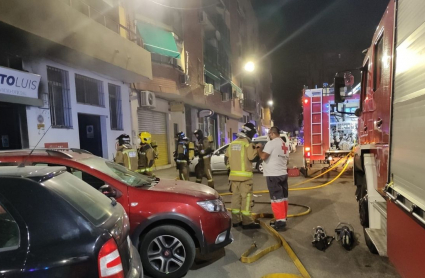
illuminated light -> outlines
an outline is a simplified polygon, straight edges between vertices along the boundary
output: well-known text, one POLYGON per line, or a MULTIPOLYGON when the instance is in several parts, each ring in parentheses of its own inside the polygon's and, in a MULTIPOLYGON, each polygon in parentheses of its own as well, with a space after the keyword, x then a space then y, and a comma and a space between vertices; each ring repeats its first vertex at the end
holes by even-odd
POLYGON ((274 103, 273 100, 270 100, 267 102, 269 106, 273 106, 274 103))
POLYGON ((244 69, 248 72, 253 72, 255 68, 255 66, 253 62, 247 62, 245 65, 244 69))
POLYGON ((307 154, 307 157, 310 157, 311 156, 309 151, 307 154))
POLYGON ((334 160, 333 159, 332 156, 329 156, 328 159, 330 161, 334 160))
POLYGON ((304 99, 304 103, 307 104, 308 103, 308 99, 304 99))
POLYGON ((306 152, 310 151, 310 147, 305 147, 305 150, 306 152))

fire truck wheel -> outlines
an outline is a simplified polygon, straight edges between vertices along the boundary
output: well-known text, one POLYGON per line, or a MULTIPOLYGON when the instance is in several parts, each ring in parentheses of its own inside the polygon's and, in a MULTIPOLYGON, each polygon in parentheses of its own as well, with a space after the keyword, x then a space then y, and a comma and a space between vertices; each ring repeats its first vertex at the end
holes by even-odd
POLYGON ((366 244, 369 250, 372 254, 378 254, 378 252, 375 246, 370 238, 366 232, 364 228, 363 231, 364 229, 364 235, 366 244))

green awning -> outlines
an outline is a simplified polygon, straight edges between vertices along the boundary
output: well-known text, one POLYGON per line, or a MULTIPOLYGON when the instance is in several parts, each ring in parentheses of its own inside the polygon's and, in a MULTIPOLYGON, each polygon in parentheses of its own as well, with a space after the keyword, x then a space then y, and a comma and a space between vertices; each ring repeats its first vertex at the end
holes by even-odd
POLYGON ((207 63, 206 62, 204 66, 205 74, 206 75, 213 79, 217 81, 220 81, 220 73, 216 68, 212 66, 207 63))
POLYGON ((145 49, 151 52, 170 57, 176 58, 180 58, 180 54, 178 51, 176 43, 174 37, 172 33, 161 28, 147 23, 138 21, 137 26, 138 31, 142 38, 144 43, 145 49))

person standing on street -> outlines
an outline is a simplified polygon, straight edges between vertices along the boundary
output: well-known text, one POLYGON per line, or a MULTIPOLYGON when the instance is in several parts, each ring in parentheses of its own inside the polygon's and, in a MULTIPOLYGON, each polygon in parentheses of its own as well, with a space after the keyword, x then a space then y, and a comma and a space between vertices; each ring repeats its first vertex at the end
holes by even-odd
POLYGON ((179 179, 182 180, 189 180, 189 170, 188 166, 189 158, 189 143, 188 145, 189 140, 185 135, 185 133, 181 131, 182 132, 180 132, 176 134, 176 138, 177 142, 175 151, 174 156, 176 163, 177 168, 179 172, 179 179))
POLYGON ((204 176, 207 178, 209 187, 214 188, 214 183, 211 170, 211 157, 213 150, 209 141, 207 137, 204 137, 203 132, 198 129, 193 132, 197 140, 196 144, 197 148, 197 152, 199 156, 199 161, 195 168, 196 183, 201 183, 204 176))
POLYGON ((273 228, 278 231, 284 229, 286 225, 288 206, 288 182, 287 165, 289 161, 289 149, 287 145, 280 137, 280 130, 276 127, 272 127, 268 133, 270 140, 264 147, 260 144, 256 146, 259 157, 264 161, 264 169, 263 174, 266 178, 268 190, 270 194, 272 211, 273 211, 276 221, 273 228))
POLYGON ((116 154, 114 160, 117 163, 123 166, 132 171, 136 171, 138 166, 138 159, 137 150, 133 148, 130 142, 130 136, 126 134, 121 134, 120 136, 115 139, 119 142, 117 142, 116 149, 116 154))
POLYGON ((140 146, 138 150, 138 168, 137 172, 149 176, 153 176, 152 167, 154 164, 154 160, 155 158, 153 149, 151 145, 150 146, 151 140, 151 134, 147 132, 141 132, 139 135, 141 141, 140 146))
POLYGON ((257 155, 254 145, 251 141, 252 137, 256 134, 255 126, 251 123, 246 123, 239 134, 237 139, 230 144, 226 151, 225 158, 225 164, 230 166, 230 171, 229 180, 231 184, 229 190, 233 193, 231 203, 232 222, 234 228, 242 225, 243 229, 256 229, 260 228, 260 224, 255 222, 252 218, 251 213, 251 206, 253 195, 253 183, 252 160, 254 160, 257 155))

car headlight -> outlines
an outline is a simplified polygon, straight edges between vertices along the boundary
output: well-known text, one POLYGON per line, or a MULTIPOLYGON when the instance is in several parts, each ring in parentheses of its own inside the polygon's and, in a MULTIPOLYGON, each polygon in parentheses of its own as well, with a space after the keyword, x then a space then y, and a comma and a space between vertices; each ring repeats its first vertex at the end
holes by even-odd
POLYGON ((226 211, 224 203, 219 199, 214 199, 216 200, 201 201, 196 203, 199 205, 207 211, 210 212, 224 212, 226 211))

